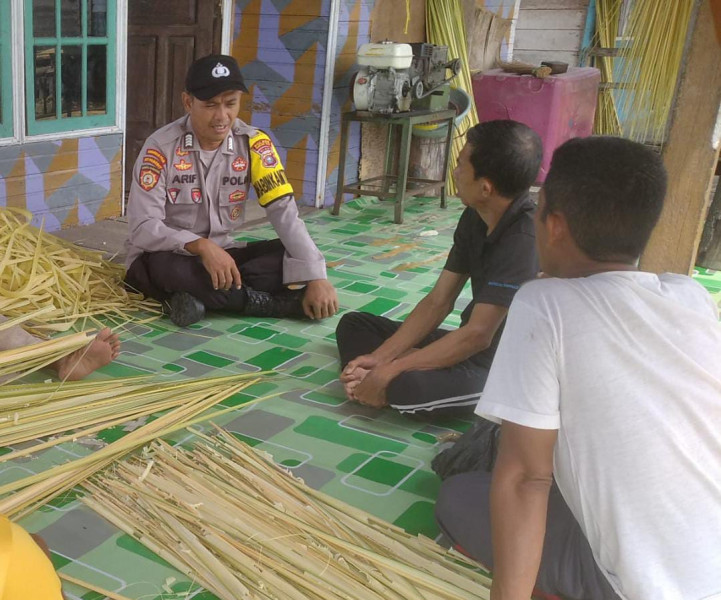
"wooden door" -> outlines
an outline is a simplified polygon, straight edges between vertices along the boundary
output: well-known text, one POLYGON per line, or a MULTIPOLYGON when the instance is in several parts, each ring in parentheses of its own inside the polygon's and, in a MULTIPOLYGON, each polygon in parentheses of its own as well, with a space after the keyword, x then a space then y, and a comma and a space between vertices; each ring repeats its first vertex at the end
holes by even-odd
POLYGON ((134 163, 146 139, 152 132, 184 114, 181 98, 185 75, 190 64, 197 58, 220 50, 221 19, 221 0, 128 0, 127 105, 125 153, 126 195, 129 190, 134 163))

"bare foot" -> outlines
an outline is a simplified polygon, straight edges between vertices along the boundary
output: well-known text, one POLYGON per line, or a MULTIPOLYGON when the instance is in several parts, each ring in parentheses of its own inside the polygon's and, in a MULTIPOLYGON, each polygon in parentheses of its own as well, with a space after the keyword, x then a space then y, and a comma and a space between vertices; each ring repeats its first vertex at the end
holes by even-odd
POLYGON ((358 401, 354 394, 355 389, 363 380, 370 371, 370 369, 365 369, 361 367, 355 367, 350 376, 347 375, 341 379, 347 398, 352 401, 358 401))
POLYGON ((60 379, 73 381, 82 379, 99 368, 108 364, 118 356, 120 347, 119 337, 108 328, 103 328, 88 345, 57 361, 54 365, 60 379))

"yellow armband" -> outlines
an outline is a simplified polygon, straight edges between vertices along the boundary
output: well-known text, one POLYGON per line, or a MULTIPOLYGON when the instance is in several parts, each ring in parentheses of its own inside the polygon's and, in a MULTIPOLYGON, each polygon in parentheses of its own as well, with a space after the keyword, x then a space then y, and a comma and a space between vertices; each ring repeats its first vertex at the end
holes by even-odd
POLYGON ((293 194, 293 189, 287 178, 286 174, 277 152, 270 138, 263 132, 259 132, 249 139, 251 168, 251 180, 261 206, 266 206, 281 197, 293 194))

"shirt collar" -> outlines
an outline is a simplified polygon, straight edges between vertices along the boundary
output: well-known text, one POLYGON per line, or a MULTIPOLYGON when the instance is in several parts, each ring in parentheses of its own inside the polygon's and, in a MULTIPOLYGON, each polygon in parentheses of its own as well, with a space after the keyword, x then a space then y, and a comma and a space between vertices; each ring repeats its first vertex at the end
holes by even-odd
POLYGON ((532 213, 535 208, 533 201, 531 200, 529 192, 525 191, 514 199, 503 214, 491 234, 487 236, 486 243, 494 243, 503 233, 517 218, 520 214, 528 212, 532 213))
MULTIPOLYGON (((183 126, 184 132, 181 139, 180 146, 183 151, 198 151, 202 150, 197 140, 197 137, 194 132, 190 115, 187 115, 183 126)), ((219 148, 224 155, 236 154, 237 148, 237 143, 233 136, 240 119, 236 119, 229 131, 225 139, 219 148)))

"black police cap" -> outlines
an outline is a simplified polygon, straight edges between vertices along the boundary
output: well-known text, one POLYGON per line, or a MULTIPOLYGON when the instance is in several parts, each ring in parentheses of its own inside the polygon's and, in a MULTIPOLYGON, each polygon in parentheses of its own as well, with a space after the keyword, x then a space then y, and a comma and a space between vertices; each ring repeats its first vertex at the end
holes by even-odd
POLYGON ((246 86, 237 61, 231 56, 217 54, 203 57, 196 60, 190 67, 187 73, 185 87, 187 92, 201 100, 208 100, 225 91, 233 90, 248 91, 246 86))

